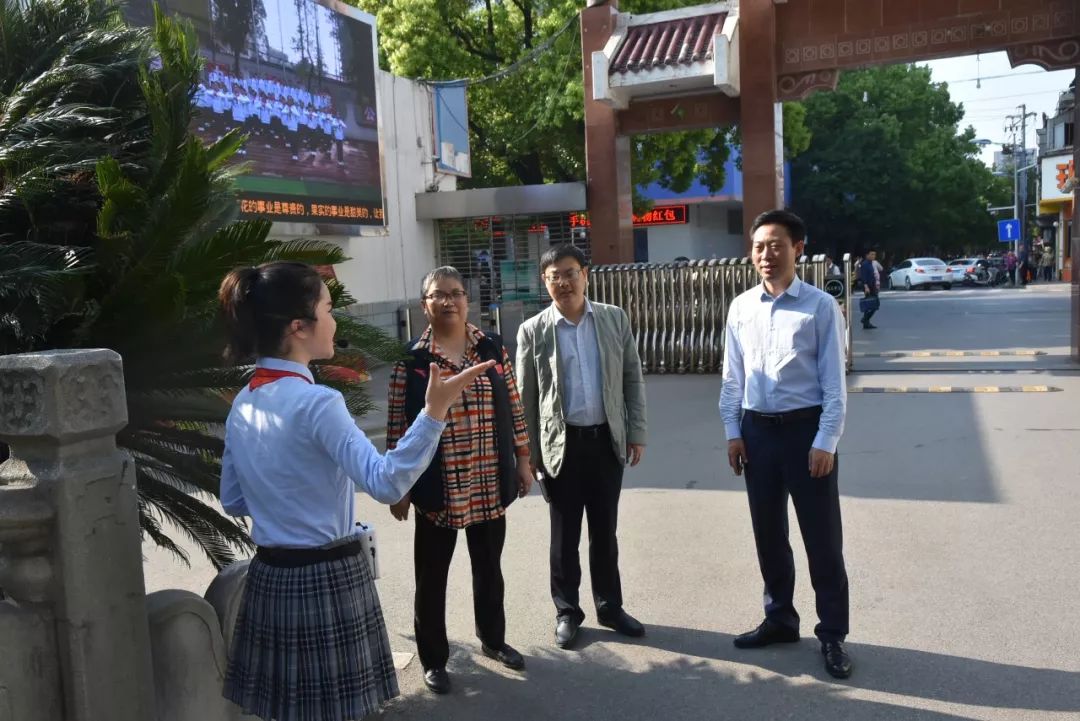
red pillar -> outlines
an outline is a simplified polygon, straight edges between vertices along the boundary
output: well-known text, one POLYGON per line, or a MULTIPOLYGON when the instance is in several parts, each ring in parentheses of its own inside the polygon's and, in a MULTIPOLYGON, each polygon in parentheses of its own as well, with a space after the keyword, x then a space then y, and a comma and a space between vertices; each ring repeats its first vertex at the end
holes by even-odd
POLYGON ((783 206, 783 156, 781 110, 777 102, 777 85, 776 13, 774 0, 743 0, 740 4, 740 83, 742 154, 744 194, 743 199, 744 224, 748 240, 751 222, 760 213, 783 206))
POLYGON ((618 135, 617 111, 603 103, 593 100, 592 53, 603 49, 614 29, 619 5, 613 0, 605 5, 589 7, 581 12, 581 22, 584 86, 587 203, 591 224, 590 232, 592 259, 594 264, 622 263, 633 262, 634 254, 632 219, 632 190, 630 174, 630 138, 618 135))

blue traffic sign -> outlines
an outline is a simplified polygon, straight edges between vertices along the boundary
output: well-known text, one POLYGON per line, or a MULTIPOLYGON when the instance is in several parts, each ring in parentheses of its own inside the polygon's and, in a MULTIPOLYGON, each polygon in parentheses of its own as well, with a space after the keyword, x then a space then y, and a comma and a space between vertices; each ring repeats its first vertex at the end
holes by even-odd
POLYGON ((1019 240, 1020 234, 1020 222, 1017 218, 1008 220, 998 221, 998 240, 1001 242, 1014 242, 1019 240))

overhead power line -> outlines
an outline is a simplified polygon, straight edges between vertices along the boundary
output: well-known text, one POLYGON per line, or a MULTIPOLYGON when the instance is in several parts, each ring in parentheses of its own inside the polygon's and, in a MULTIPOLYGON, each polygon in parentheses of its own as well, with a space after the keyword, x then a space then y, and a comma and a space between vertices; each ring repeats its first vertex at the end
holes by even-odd
POLYGON ((1049 71, 1043 70, 1036 71, 1029 71, 988 76, 983 76, 972 78, 949 80, 932 80, 936 83, 944 83, 951 84, 971 82, 979 82, 987 80, 1010 78, 1037 74, 1044 75, 1049 71))
POLYGON ((977 98, 970 100, 959 101, 965 104, 974 103, 988 102, 1000 100, 1006 100, 1012 98, 1051 94, 1058 95, 1063 91, 1059 89, 1049 89, 1040 91, 1034 91, 982 98, 977 98))

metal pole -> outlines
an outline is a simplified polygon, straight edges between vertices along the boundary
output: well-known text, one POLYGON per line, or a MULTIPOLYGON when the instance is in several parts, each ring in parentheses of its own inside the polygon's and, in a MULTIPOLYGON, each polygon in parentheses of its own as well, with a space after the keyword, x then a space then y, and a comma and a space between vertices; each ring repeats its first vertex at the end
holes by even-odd
POLYGON ((1025 145, 1026 123, 1026 105, 1021 105, 1021 120, 1022 128, 1020 138, 1020 153, 1018 158, 1014 151, 1014 214, 1020 225, 1020 231, 1017 239, 1014 243, 1013 251, 1017 258, 1013 281, 1014 285, 1019 285, 1019 240, 1023 233, 1022 208, 1020 199, 1019 186, 1019 170, 1026 157, 1025 145))

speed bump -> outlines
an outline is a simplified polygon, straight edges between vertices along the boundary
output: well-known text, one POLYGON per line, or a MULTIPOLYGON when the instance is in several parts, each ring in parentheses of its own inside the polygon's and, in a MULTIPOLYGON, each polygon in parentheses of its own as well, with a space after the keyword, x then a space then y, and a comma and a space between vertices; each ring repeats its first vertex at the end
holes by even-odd
POLYGON ((1047 355, 1047 351, 1022 349, 1010 351, 984 350, 978 351, 967 350, 911 351, 858 352, 852 354, 853 357, 862 358, 920 358, 943 357, 1030 357, 1047 355))
POLYGON ((863 386, 848 388, 848 393, 877 394, 950 393, 1041 393, 1062 392, 1061 388, 1043 385, 1025 385, 1023 386, 975 386, 971 387, 951 386, 935 386, 915 387, 907 386, 885 387, 863 386))

